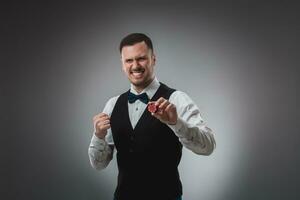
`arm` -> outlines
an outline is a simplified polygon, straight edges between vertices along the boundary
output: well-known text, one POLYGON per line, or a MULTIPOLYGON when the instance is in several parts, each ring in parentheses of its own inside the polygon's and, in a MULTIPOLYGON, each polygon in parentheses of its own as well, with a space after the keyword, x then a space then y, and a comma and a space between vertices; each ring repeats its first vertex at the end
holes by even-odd
POLYGON ((94 168, 98 170, 101 170, 107 167, 111 160, 112 160, 114 151, 114 144, 111 130, 110 125, 110 121, 109 119, 115 104, 119 96, 118 96, 111 98, 106 104, 103 111, 103 112, 95 116, 94 116, 93 120, 94 126, 94 131, 88 150, 89 159, 92 166, 94 168))
POLYGON ((202 155, 209 155, 212 153, 216 146, 215 140, 211 129, 207 127, 202 118, 198 107, 197 106, 186 93, 179 91, 175 91, 170 97, 169 101, 175 105, 178 114, 177 123, 174 125, 167 124, 174 132, 178 136, 180 141, 184 146, 192 151, 197 154, 202 155))
POLYGON ((107 141, 103 139, 98 138, 94 133, 90 144, 88 151, 90 162, 93 168, 97 170, 101 170, 107 167, 113 157, 114 145, 109 145, 107 141))

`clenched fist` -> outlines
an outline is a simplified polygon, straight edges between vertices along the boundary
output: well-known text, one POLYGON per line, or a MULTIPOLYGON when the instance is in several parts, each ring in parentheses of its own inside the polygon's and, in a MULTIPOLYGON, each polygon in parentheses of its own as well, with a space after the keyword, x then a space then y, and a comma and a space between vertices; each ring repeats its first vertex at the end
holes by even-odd
POLYGON ((96 136, 101 139, 104 139, 107 133, 107 129, 111 128, 110 127, 110 118, 107 114, 103 113, 99 113, 101 114, 96 115, 93 117, 93 121, 95 133, 96 136))

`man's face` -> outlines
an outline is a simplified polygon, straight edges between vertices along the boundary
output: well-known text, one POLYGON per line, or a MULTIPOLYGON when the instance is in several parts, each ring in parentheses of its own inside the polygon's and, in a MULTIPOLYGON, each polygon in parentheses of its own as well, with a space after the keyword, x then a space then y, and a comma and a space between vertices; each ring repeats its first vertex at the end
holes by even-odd
POLYGON ((138 89, 142 89, 144 88, 153 80, 154 76, 155 55, 153 53, 151 49, 149 49, 144 41, 143 41, 130 46, 124 46, 122 49, 121 54, 122 68, 131 83, 138 89))

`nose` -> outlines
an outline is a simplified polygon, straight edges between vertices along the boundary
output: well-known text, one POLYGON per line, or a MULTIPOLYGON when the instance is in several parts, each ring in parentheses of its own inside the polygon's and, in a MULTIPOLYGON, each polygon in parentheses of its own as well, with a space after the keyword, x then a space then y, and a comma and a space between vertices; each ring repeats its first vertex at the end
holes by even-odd
POLYGON ((132 64, 134 68, 138 66, 139 66, 139 65, 138 61, 134 59, 132 64))

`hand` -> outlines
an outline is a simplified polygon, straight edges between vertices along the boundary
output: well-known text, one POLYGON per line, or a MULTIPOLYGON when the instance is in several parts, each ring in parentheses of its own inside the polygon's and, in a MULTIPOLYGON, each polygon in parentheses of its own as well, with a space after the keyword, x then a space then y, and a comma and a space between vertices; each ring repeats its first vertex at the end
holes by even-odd
POLYGON ((167 100, 162 97, 160 97, 155 103, 155 107, 156 105, 158 109, 157 112, 153 113, 151 113, 152 115, 164 123, 172 125, 175 125, 177 122, 178 117, 176 107, 175 105, 171 103, 167 100))
POLYGON ((104 139, 107 133, 107 129, 111 128, 110 127, 110 118, 107 114, 103 113, 99 113, 101 114, 96 115, 93 117, 93 121, 95 133, 96 136, 101 139, 104 139))

